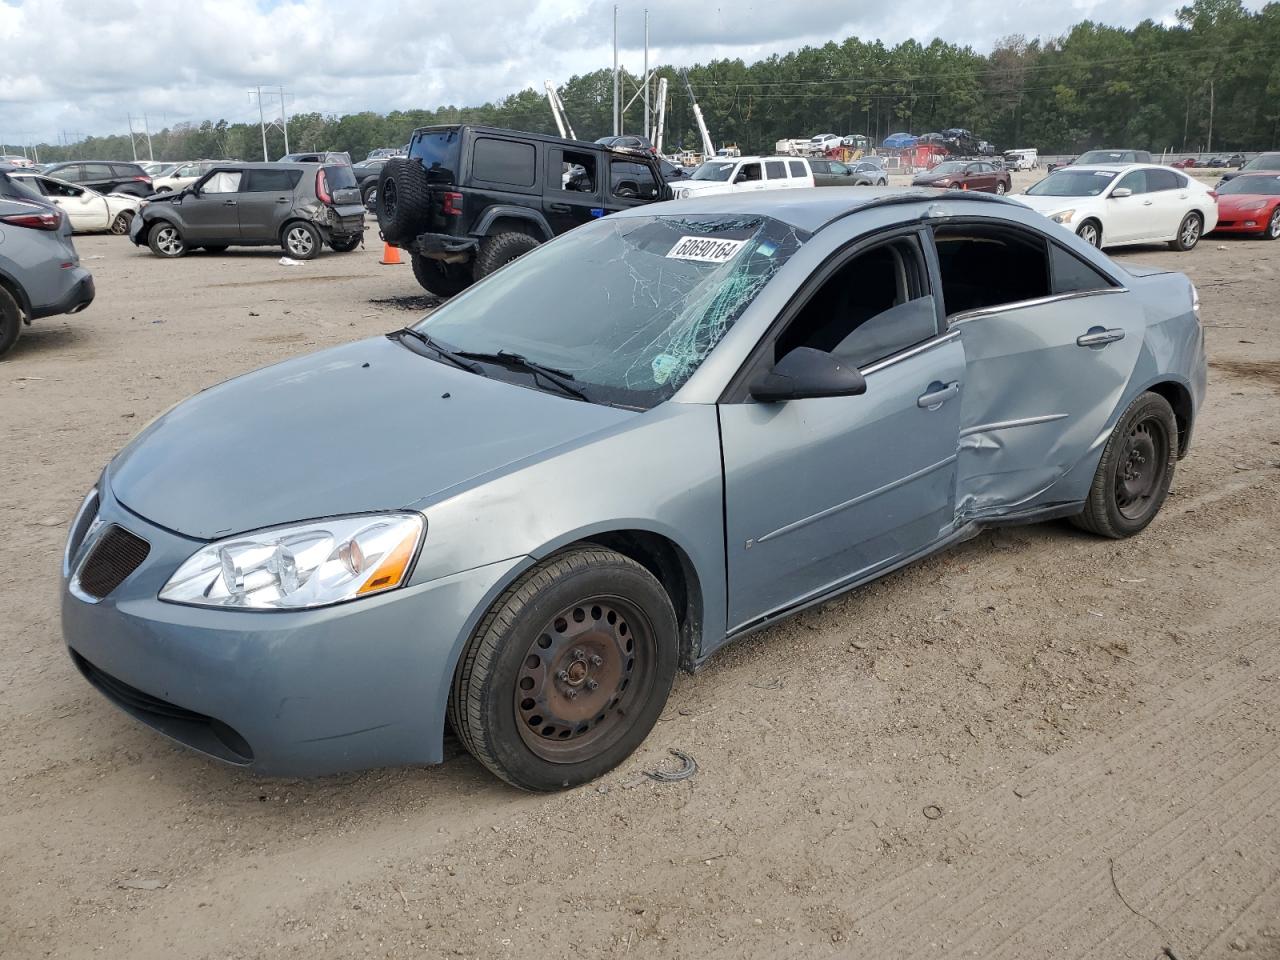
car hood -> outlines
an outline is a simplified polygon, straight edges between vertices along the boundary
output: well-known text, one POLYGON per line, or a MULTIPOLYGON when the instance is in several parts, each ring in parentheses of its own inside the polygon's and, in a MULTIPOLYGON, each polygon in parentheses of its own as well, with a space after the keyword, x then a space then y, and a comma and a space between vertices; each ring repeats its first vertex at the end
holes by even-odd
POLYGON ((1276 196, 1245 194, 1229 194, 1227 195, 1219 195, 1217 203, 1220 211, 1240 211, 1246 209, 1266 209, 1255 207, 1258 201, 1268 202, 1277 200, 1276 196))
POLYGON ((679 189, 690 191, 694 194, 704 192, 730 192, 732 185, 726 181, 717 181, 688 179, 679 182, 679 189))
POLYGON ((345 345, 268 367, 213 387, 179 404, 147 427, 111 463, 106 476, 115 497, 134 513, 178 533, 203 540, 298 520, 403 507, 504 466, 637 416, 634 412, 577 401, 477 375, 423 356, 382 337, 345 345))
POLYGON ((1009 197, 1042 214, 1050 215, 1068 209, 1081 209, 1092 204, 1098 198, 1090 197, 1033 196, 1025 194, 1019 194, 1009 197))

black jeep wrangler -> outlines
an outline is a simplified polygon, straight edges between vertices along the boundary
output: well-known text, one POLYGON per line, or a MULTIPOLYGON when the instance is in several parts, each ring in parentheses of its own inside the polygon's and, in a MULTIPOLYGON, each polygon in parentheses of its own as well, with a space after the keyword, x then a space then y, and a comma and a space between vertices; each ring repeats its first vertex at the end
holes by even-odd
POLYGON ((587 221, 623 209, 672 197, 654 155, 646 151, 613 149, 597 144, 483 126, 451 125, 420 128, 414 132, 407 157, 389 158, 379 175, 375 210, 384 240, 409 252, 417 281, 433 295, 451 296, 549 239, 587 221))

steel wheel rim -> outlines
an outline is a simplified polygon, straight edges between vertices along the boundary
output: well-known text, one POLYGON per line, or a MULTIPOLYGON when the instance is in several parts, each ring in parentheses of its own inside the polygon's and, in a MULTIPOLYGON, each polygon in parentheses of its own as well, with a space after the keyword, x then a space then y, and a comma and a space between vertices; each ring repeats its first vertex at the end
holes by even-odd
POLYGON ((1145 516, 1158 492, 1167 466, 1169 449, 1169 439, 1163 422, 1155 417, 1147 417, 1134 424, 1126 438, 1122 448, 1115 476, 1115 491, 1116 505, 1121 515, 1130 520, 1140 520, 1145 516))
POLYGON ((997 195, 1002 195, 1006 192, 1003 183, 998 183, 996 187, 996 191, 997 195))
POLYGON ((1200 228, 1198 219, 1195 217, 1189 217, 1183 227, 1181 234, 1181 240, 1184 246, 1189 247, 1194 246, 1199 237, 1200 228))
POLYGON ((161 229, 157 237, 157 244, 163 252, 169 255, 175 255, 181 252, 183 248, 183 243, 176 229, 169 227, 161 229))
POLYGON ((300 227, 295 227, 289 231, 287 241, 290 251, 296 255, 304 256, 310 253, 314 247, 314 242, 309 231, 300 227))
POLYGON ((1280 238, 1280 206, 1273 213, 1270 222, 1269 228, 1270 236, 1274 238, 1280 238))
POLYGON ((648 617, 634 603, 617 596, 599 596, 582 599, 551 618, 525 652, 512 690, 517 729, 523 742, 538 758, 555 763, 573 763, 591 759, 618 742, 630 728, 630 718, 648 698, 654 684, 657 649, 655 632, 648 617))

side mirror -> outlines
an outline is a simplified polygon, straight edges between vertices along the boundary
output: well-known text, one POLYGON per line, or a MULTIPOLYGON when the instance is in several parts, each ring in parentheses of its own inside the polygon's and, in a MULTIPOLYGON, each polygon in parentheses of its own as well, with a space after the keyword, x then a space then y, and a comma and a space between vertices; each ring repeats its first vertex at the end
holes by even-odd
POLYGON ((1111 192, 1111 198, 1119 199, 1128 197, 1132 195, 1132 190, 1129 188, 1119 187, 1111 192))
POLYGON ((865 379, 859 371, 831 354, 809 347, 797 347, 777 362, 771 370, 750 386, 752 398, 764 402, 774 402, 797 399, 848 396, 864 394, 867 387, 865 379))

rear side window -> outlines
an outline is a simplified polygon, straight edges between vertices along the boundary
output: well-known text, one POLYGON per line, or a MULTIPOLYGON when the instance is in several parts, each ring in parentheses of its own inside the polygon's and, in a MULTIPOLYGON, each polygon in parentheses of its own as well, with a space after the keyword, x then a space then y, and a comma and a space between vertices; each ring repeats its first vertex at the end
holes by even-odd
POLYGON ((110 165, 103 163, 89 163, 83 165, 86 180, 109 180, 115 178, 110 165))
POLYGON ((120 177, 139 177, 145 175, 143 170, 138 166, 131 164, 113 164, 112 169, 115 176, 120 177))
POLYGON ((297 170, 286 170, 254 169, 245 172, 245 181, 241 188, 241 192, 291 192, 300 180, 303 171, 297 170))
POLYGON ((1110 289, 1113 285, 1110 281, 1093 267, 1063 248, 1050 243, 1050 265, 1052 273, 1052 290, 1054 294, 1060 294, 1095 290, 1110 289))
POLYGON ((50 171, 50 175, 63 180, 71 182, 81 182, 84 178, 81 166, 77 164, 74 164, 69 166, 61 168, 56 168, 50 171))
POLYGON ((589 194, 594 194, 598 186, 597 154, 584 151, 565 150, 551 147, 548 151, 548 159, 546 179, 546 189, 589 194))
POLYGON ((1146 170, 1147 188, 1151 192, 1180 189, 1183 185, 1180 181, 1180 175, 1171 170, 1146 170))
POLYGON ((807 176, 803 161, 794 160, 789 162, 790 173, 792 177, 803 178, 807 176))
POLYGON ((489 182, 529 187, 534 185, 536 149, 532 144, 482 137, 474 140, 472 174, 474 179, 489 182))
POLYGON ((767 177, 770 180, 787 179, 786 167, 784 161, 767 161, 765 165, 767 177))
POLYGON ((1017 230, 993 224, 954 224, 935 227, 934 234, 942 283, 945 308, 947 316, 1040 298, 1050 295, 1050 271, 1045 239, 1017 230))
POLYGON ((450 130, 425 132, 415 135, 410 145, 409 155, 420 162, 427 172, 429 180, 433 182, 456 183, 460 150, 461 132, 455 128, 450 130))

